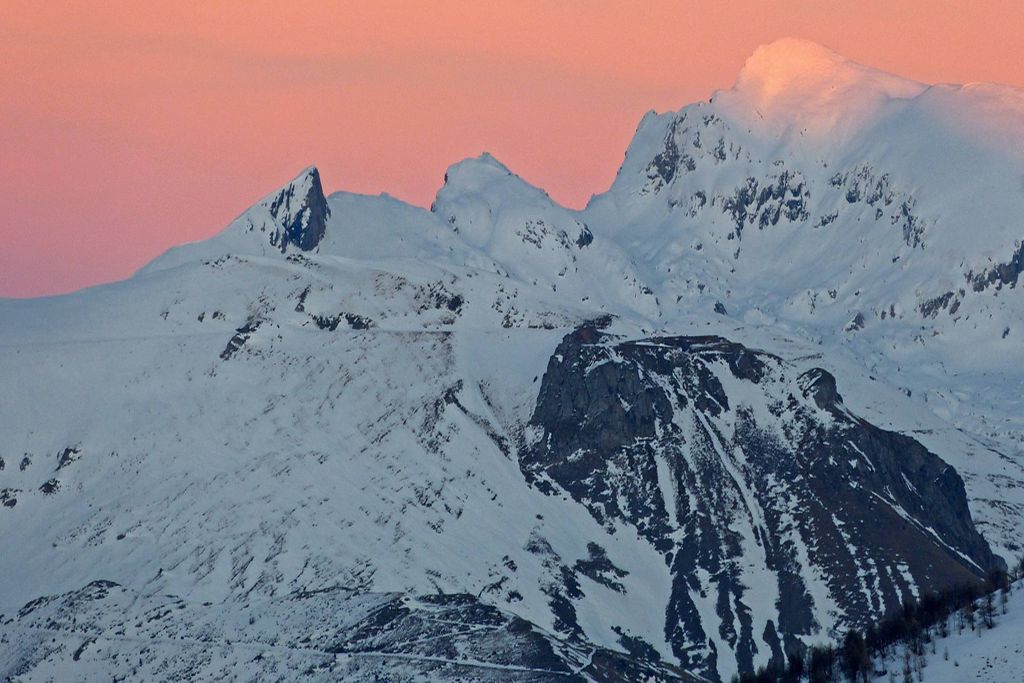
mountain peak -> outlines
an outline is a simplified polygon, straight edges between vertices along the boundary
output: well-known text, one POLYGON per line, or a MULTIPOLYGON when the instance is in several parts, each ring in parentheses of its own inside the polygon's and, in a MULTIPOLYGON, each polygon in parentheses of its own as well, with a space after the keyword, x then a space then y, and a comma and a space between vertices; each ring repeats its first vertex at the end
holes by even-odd
POLYGON ((509 169, 489 152, 483 152, 479 156, 466 158, 449 166, 445 174, 444 181, 445 186, 470 184, 475 185, 481 182, 487 182, 496 178, 514 175, 509 169))
POLYGON ((855 62, 824 46, 812 41, 794 38, 785 38, 757 48, 745 64, 733 88, 716 94, 717 101, 736 113, 771 123, 787 125, 795 124, 809 132, 834 132, 840 121, 860 124, 888 100, 913 98, 924 91, 927 86, 855 62))
POLYGON ((435 208, 455 202, 478 201, 484 198, 486 203, 505 203, 513 199, 517 201, 535 201, 540 197, 544 203, 550 202, 545 192, 528 183, 488 152, 485 152, 476 157, 468 158, 451 165, 445 173, 443 186, 438 192, 434 203, 435 208))
POLYGON ((788 94, 820 95, 822 91, 834 91, 854 89, 874 89, 894 98, 913 97, 925 89, 925 85, 853 61, 827 47, 812 41, 795 38, 783 38, 757 48, 744 64, 733 89, 753 93, 765 100, 788 94))
POLYGON ((739 82, 771 80, 777 85, 796 79, 818 78, 832 74, 835 70, 845 68, 854 63, 827 47, 813 41, 788 37, 758 47, 746 61, 739 75, 739 82))
POLYGON ((265 198, 257 206, 269 214, 270 224, 265 226, 270 234, 270 243, 284 252, 290 244, 306 252, 317 246, 325 233, 327 219, 330 213, 323 190, 318 170, 314 165, 305 169, 289 183, 265 198))

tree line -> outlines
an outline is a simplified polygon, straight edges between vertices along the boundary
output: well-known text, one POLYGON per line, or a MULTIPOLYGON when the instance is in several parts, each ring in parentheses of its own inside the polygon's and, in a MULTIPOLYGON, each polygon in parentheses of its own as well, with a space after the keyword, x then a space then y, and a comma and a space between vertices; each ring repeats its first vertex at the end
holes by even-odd
POLYGON ((954 628, 960 634, 966 629, 995 628, 999 612, 1005 613, 1007 601, 1014 582, 1024 578, 1024 554, 1009 573, 998 569, 990 572, 984 581, 966 582, 924 595, 920 599, 908 598, 899 609, 863 629, 850 628, 838 643, 814 645, 801 652, 789 652, 786 662, 774 661, 752 672, 734 675, 731 683, 838 683, 842 681, 865 683, 879 677, 888 677, 888 681, 907 683, 922 681, 925 656, 929 650, 935 655, 937 638, 946 638, 954 628))

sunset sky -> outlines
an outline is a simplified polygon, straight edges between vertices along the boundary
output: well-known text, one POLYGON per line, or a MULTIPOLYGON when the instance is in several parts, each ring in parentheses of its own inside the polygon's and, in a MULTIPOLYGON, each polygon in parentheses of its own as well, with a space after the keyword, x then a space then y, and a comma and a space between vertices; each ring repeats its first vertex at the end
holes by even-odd
POLYGON ((22 297, 58 293, 125 277, 169 246, 215 234, 245 208, 310 164, 319 166, 327 191, 383 192, 428 207, 448 164, 486 150, 561 202, 577 208, 610 184, 634 129, 646 109, 673 110, 732 84, 745 59, 757 46, 787 35, 818 41, 855 60, 925 82, 996 81, 1024 87, 1024 4, 1020 0, 947 2, 942 0, 587 2, 582 0, 498 2, 365 2, 307 3, 296 0, 144 3, 0 0, 0 296, 22 297))

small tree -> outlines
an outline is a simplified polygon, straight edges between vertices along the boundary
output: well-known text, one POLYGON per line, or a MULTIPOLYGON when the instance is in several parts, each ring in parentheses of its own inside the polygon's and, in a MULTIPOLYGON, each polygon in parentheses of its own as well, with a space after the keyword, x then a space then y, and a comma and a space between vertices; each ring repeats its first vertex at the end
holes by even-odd
POLYGON ((835 653, 831 645, 823 645, 821 646, 813 646, 810 650, 808 672, 808 679, 809 683, 828 683, 834 680, 833 667, 834 669, 835 653))
POLYGON ((990 630, 995 627, 995 618, 996 610, 992 592, 986 594, 982 602, 981 610, 980 611, 983 625, 990 630))
POLYGON ((903 665, 902 669, 903 677, 903 683, 913 683, 913 669, 911 661, 911 653, 909 649, 905 649, 903 656, 903 665))
POLYGON ((798 652, 794 651, 789 653, 787 660, 787 666, 784 680, 791 683, 798 683, 804 677, 805 671, 805 664, 803 656, 798 652))
POLYGON ((870 660, 865 642, 860 632, 854 629, 847 630, 841 650, 842 667, 848 678, 854 682, 861 678, 865 680, 870 669, 870 660))

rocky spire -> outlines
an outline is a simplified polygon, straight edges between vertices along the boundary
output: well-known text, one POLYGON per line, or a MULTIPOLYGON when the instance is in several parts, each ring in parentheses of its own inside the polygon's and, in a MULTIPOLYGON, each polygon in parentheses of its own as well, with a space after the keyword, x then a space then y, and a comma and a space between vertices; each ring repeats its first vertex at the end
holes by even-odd
POLYGON ((312 250, 319 244, 325 233, 326 225, 330 212, 324 195, 318 170, 314 167, 309 167, 288 184, 262 201, 260 205, 266 209, 273 223, 270 230, 270 243, 284 253, 290 245, 305 251, 312 250))

